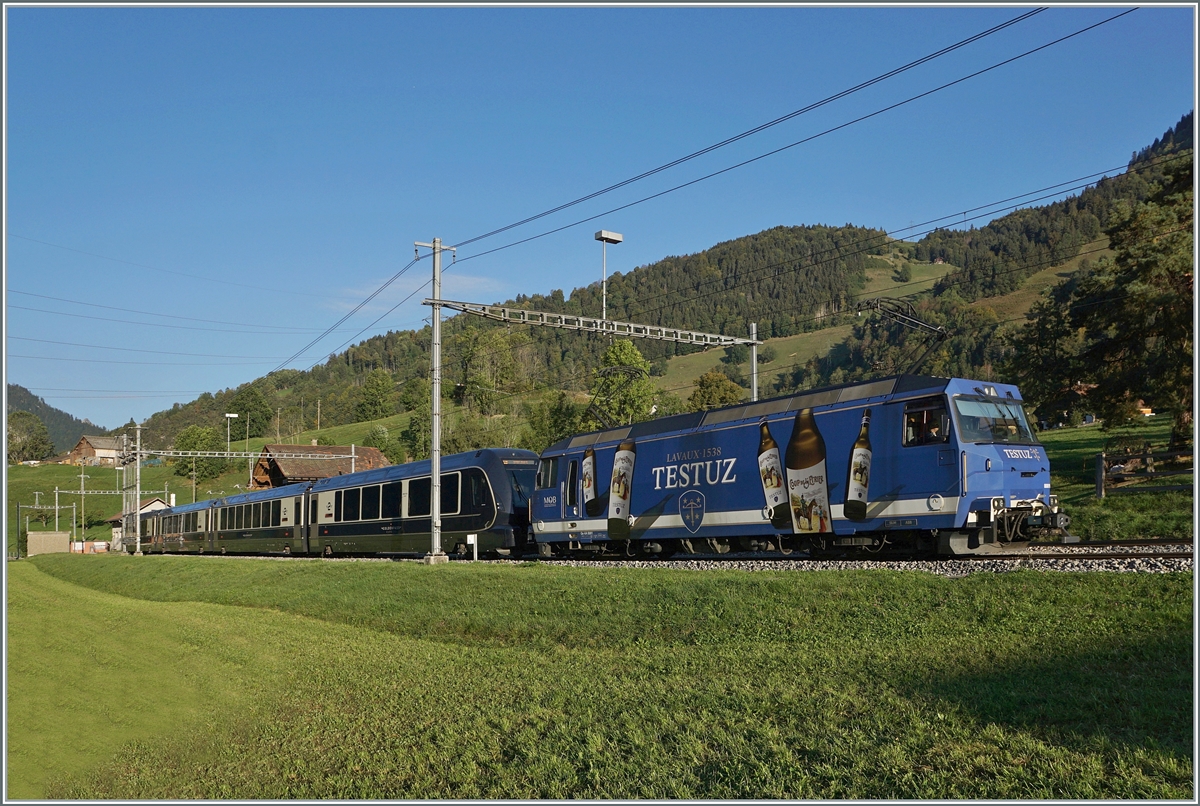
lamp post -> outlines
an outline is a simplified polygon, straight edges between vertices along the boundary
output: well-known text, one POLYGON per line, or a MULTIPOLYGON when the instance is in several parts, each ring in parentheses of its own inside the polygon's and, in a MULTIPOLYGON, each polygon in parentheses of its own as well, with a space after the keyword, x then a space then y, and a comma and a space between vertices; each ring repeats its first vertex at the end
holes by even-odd
POLYGON ((602 320, 606 320, 606 279, 607 275, 606 264, 606 246, 610 243, 615 244, 623 242, 623 234, 602 230, 595 233, 595 240, 602 241, 602 320))
POLYGON ((226 413, 225 416, 227 420, 227 453, 229 453, 231 449, 230 426, 230 421, 235 418, 238 418, 239 415, 235 413, 226 413))

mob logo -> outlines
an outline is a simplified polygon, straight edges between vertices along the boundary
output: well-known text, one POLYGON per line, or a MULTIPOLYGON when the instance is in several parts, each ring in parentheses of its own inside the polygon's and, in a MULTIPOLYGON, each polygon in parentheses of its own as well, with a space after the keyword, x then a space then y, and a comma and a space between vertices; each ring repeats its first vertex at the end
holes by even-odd
POLYGON ((696 533, 702 524, 705 512, 705 496, 697 490, 688 490, 679 497, 679 510, 684 526, 692 533, 696 533))

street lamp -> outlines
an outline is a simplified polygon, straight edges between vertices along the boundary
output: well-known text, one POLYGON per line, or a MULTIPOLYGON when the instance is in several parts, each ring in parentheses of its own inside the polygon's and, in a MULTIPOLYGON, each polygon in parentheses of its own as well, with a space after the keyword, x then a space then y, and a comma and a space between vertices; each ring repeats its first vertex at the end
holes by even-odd
POLYGON ((623 242, 623 234, 602 230, 595 233, 595 240, 602 241, 602 320, 606 320, 606 279, 607 275, 606 266, 606 246, 610 243, 615 244, 623 242))
POLYGON ((225 416, 227 420, 227 455, 230 451, 231 442, 230 435, 230 423, 231 419, 238 418, 239 415, 235 413, 226 413, 225 416))

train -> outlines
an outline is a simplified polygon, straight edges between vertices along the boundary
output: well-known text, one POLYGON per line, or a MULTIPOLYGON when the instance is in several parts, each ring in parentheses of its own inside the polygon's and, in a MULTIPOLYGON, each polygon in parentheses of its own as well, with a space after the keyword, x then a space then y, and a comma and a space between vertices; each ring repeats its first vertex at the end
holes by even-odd
MULTIPOLYGON (((148 552, 336 556, 344 555, 421 556, 431 550, 432 462, 425 460, 346 474, 315 481, 268 488, 141 514, 141 548, 148 552)), ((451 555, 507 556, 522 552, 529 532, 528 516, 538 456, 529 450, 485 449, 441 457, 441 543, 451 555)), ((127 551, 134 551, 136 543, 125 541, 127 551)))
MULTIPOLYGON (((741 552, 818 557, 887 555, 944 556, 1004 553, 1037 537, 1064 535, 1070 521, 1051 492, 1049 460, 1025 414, 1019 390, 1013 385, 958 378, 903 374, 572 435, 537 453, 512 449, 486 449, 442 458, 442 543, 450 554, 466 555, 469 533, 478 535, 472 551, 492 557, 653 557, 741 552)), ((425 460, 146 513, 143 542, 153 551, 333 555, 422 554, 430 549, 430 463, 425 460)))

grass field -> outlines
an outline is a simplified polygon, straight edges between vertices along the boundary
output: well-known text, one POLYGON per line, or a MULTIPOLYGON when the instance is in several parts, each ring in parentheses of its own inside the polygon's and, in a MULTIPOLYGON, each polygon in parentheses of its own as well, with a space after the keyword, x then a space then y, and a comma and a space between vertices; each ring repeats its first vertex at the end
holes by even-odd
POLYGON ((948 579, 912 572, 758 573, 499 565, 243 560, 210 558, 49 555, 9 564, 9 797, 96 798, 1192 798, 1192 575, 1008 573, 948 579))
MULTIPOLYGON (((1050 458, 1052 491, 1072 520, 1070 532, 1090 540, 1166 537, 1192 538, 1194 534, 1194 491, 1124 494, 1098 499, 1095 494, 1095 458, 1109 441, 1122 437, 1135 437, 1150 444, 1153 450, 1165 452, 1170 438, 1171 422, 1167 416, 1155 416, 1118 428, 1106 430, 1097 425, 1047 430, 1038 435, 1050 458)), ((1158 480, 1159 484, 1194 484, 1194 475, 1181 475, 1158 480)), ((1187 466, 1191 464, 1191 457, 1185 457, 1187 466)))

